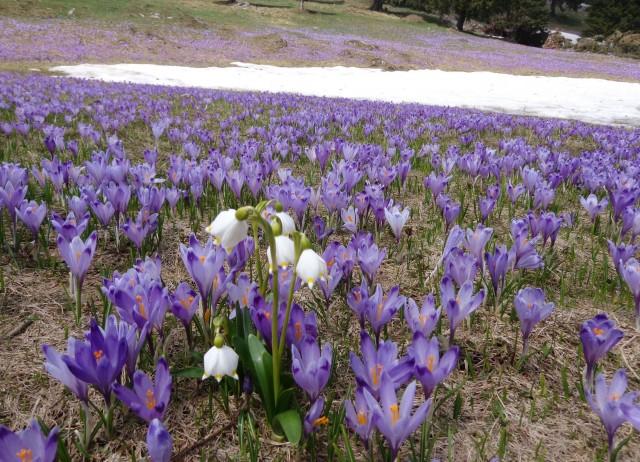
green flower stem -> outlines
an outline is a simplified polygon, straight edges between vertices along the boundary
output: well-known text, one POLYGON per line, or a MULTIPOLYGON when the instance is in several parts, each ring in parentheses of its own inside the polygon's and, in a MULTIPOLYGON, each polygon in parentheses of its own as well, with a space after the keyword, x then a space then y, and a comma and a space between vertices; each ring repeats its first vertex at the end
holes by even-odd
POLYGON ((264 298, 266 291, 266 286, 262 272, 262 265, 259 245, 258 244, 258 228, 255 226, 253 226, 254 252, 256 262, 257 272, 260 290, 261 294, 264 298))
POLYGON ((299 239, 294 240, 295 246, 295 258, 292 270, 291 278, 287 301, 286 309, 283 321, 282 335, 280 339, 279 348, 278 353, 280 358, 282 358, 284 351, 286 335, 291 309, 297 274, 296 271, 298 261, 301 251, 299 243, 299 239))
POLYGON ((81 319, 82 298, 81 300, 81 286, 80 282, 78 278, 74 278, 75 291, 76 299, 76 313, 75 311, 76 324, 79 328, 80 325, 81 319))

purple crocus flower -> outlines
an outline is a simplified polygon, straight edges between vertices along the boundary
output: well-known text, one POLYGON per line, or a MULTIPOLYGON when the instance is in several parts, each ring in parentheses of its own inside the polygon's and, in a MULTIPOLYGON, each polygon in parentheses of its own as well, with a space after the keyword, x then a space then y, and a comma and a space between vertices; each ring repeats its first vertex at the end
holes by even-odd
POLYGON ((453 347, 453 340, 455 332, 464 319, 477 309, 482 304, 485 295, 484 290, 480 290, 477 294, 473 294, 474 287, 472 282, 468 281, 463 284, 456 297, 453 284, 451 280, 448 276, 444 276, 441 281, 440 290, 441 300, 450 322, 450 330, 449 345, 453 347))
POLYGON ((636 330, 640 331, 640 263, 634 258, 630 258, 620 269, 622 277, 627 284, 634 297, 635 307, 635 312, 636 330))
POLYGON ((360 246, 358 250, 358 262, 363 273, 366 277, 370 285, 372 285, 375 278, 375 275, 387 254, 387 248, 380 250, 376 244, 368 246, 366 244, 360 246))
POLYGON ((155 383, 154 385, 148 375, 138 369, 133 376, 133 390, 123 385, 117 383, 113 385, 113 390, 118 399, 129 408, 140 418, 149 423, 155 419, 162 420, 166 411, 170 397, 172 382, 172 378, 169 372, 169 368, 164 357, 160 357, 157 363, 155 375, 155 383))
POLYGON ((66 219, 64 219, 54 212, 52 212, 51 219, 51 225, 66 242, 71 242, 73 238, 82 234, 88 225, 90 217, 89 213, 86 213, 81 217, 76 218, 75 214, 72 212, 69 213, 66 219))
POLYGON ((306 315, 301 307, 297 303, 293 303, 291 309, 289 321, 286 334, 286 343, 289 347, 293 345, 297 346, 300 351, 303 342, 308 336, 316 340, 318 336, 316 314, 312 311, 306 315))
POLYGON ((200 304, 200 296, 196 294, 186 282, 181 282, 171 296, 171 303, 170 307, 172 312, 187 329, 200 304))
POLYGON ((582 324, 580 331, 580 336, 584 358, 587 365, 586 374, 586 388, 590 391, 595 363, 601 359, 622 339, 624 335, 622 331, 614 327, 615 323, 607 318, 606 313, 600 313, 593 318, 586 321, 582 324))
POLYGON ((432 333, 435 329, 440 318, 441 308, 436 309, 435 299, 433 293, 428 294, 419 310, 416 303, 412 298, 408 298, 405 308, 405 318, 409 326, 414 334, 420 332, 425 338, 429 338, 432 333))
POLYGON ((95 215, 98 219, 104 228, 107 228, 115 212, 115 209, 112 204, 107 200, 104 204, 100 201, 90 201, 90 206, 95 215))
POLYGON ((83 198, 74 195, 71 197, 67 197, 67 205, 72 212, 77 216, 81 216, 85 214, 87 210, 87 201, 83 198))
POLYGON ((499 300, 504 287, 505 278, 508 270, 509 270, 510 258, 509 252, 507 250, 506 246, 495 245, 494 253, 485 252, 485 257, 488 269, 492 282, 496 304, 499 300))
POLYGON ((222 267, 226 255, 225 250, 221 247, 214 247, 213 242, 210 238, 203 247, 192 232, 189 239, 190 248, 180 243, 180 253, 184 264, 187 270, 195 282, 203 301, 207 300, 212 289, 214 280, 222 267))
POLYGON ((445 202, 443 209, 443 213, 445 218, 445 223, 447 231, 452 224, 457 218, 461 211, 460 204, 452 201, 445 202))
POLYGON ((53 462, 56 457, 59 430, 56 425, 49 433, 47 437, 43 435, 41 427, 36 419, 32 419, 31 423, 26 429, 13 433, 5 425, 0 425, 0 460, 4 461, 29 462, 53 462))
POLYGON ((368 333, 364 329, 361 332, 360 348, 362 355, 362 360, 354 353, 350 351, 350 365, 356 376, 356 381, 358 386, 366 388, 374 397, 379 398, 379 393, 381 381, 381 373, 386 373, 393 383, 395 388, 399 388, 410 379, 413 374, 413 362, 409 356, 398 359, 398 349, 396 343, 389 341, 381 341, 376 349, 368 333))
POLYGON ((587 212, 591 221, 595 223, 596 216, 602 212, 607 206, 609 202, 606 196, 599 203, 596 195, 591 194, 585 199, 584 197, 580 197, 580 202, 587 212))
POLYGON ((445 274, 450 277, 460 286, 469 280, 473 281, 477 274, 480 268, 480 264, 475 256, 465 253, 459 248, 453 248, 445 261, 445 274))
POLYGON ((427 189, 431 190, 434 200, 445 188, 448 182, 451 178, 451 176, 446 176, 443 172, 439 172, 436 176, 435 172, 431 172, 430 175, 423 180, 423 184, 427 189))
POLYGON ((622 268, 627 262, 635 253, 638 247, 637 245, 627 245, 623 243, 616 245, 610 240, 608 240, 608 250, 614 264, 614 266, 619 275, 622 276, 622 268))
POLYGON ((113 314, 107 319, 106 330, 102 329, 92 317, 91 319, 90 330, 87 335, 87 341, 72 339, 75 356, 70 356, 68 351, 62 358, 69 369, 78 379, 95 386, 103 396, 106 404, 110 405, 112 386, 120 375, 125 364, 127 352, 126 331, 119 326, 113 314))
POLYGON ((469 229, 466 230, 466 239, 464 242, 465 247, 469 250, 469 252, 477 258, 478 262, 482 265, 485 246, 491 238, 493 233, 493 228, 487 228, 481 224, 477 226, 475 230, 469 229))
POLYGON ((344 229, 352 233, 356 233, 358 226, 358 213, 357 215, 356 210, 352 205, 347 209, 341 209, 341 217, 343 221, 343 229, 344 229))
POLYGON ((493 210, 497 204, 497 200, 493 198, 481 197, 479 200, 479 208, 481 216, 481 221, 483 225, 486 224, 487 219, 489 215, 493 210))
POLYGON ((434 337, 430 341, 420 332, 415 332, 412 345, 407 349, 414 362, 414 372, 416 377, 422 385, 424 391, 425 399, 429 398, 435 389, 455 368, 457 364, 459 355, 459 350, 457 346, 451 347, 441 358, 439 347, 438 339, 434 337))
POLYGON ((19 208, 15 211, 17 216, 32 233, 37 241, 38 232, 46 214, 46 205, 44 202, 39 205, 34 201, 29 201, 31 202, 24 201, 19 208))
POLYGON ((362 329, 364 328, 365 316, 369 309, 369 298, 368 285, 365 278, 363 278, 360 287, 355 287, 348 293, 346 298, 348 306, 351 308, 358 317, 362 329))
MULTIPOLYGON (((43 344, 42 349, 46 359, 44 366, 46 371, 53 377, 69 388, 78 399, 84 403, 88 403, 88 383, 78 379, 69 369, 62 359, 62 354, 47 344, 43 344)), ((67 343, 67 354, 73 358, 75 355, 75 346, 74 339, 70 338, 67 343)))
POLYGON ((362 387, 357 387, 355 394, 355 405, 350 401, 345 401, 345 419, 348 425, 363 441, 366 450, 369 450, 369 443, 372 433, 375 428, 374 421, 374 416, 373 409, 370 408, 364 394, 362 387))
POLYGON ((629 420, 622 409, 622 405, 629 406, 633 405, 635 400, 640 396, 640 392, 633 392, 625 393, 627 386, 627 379, 625 369, 621 368, 613 376, 610 386, 607 385, 604 374, 599 374, 595 381, 595 402, 589 389, 585 393, 588 402, 593 411, 598 415, 607 433, 610 459, 615 447, 614 437, 618 427, 629 420))
POLYGON ((127 325, 125 329, 126 333, 125 336, 127 344, 127 349, 126 360, 125 362, 127 375, 129 380, 133 380, 133 376, 136 370, 138 358, 147 336, 149 329, 149 324, 145 324, 139 332, 137 325, 127 325))
POLYGON ((321 242, 329 236, 335 232, 335 228, 327 229, 326 223, 321 217, 317 216, 314 219, 313 227, 316 234, 318 241, 321 242))
POLYGON ((400 404, 398 404, 395 387, 387 373, 382 373, 381 378, 380 405, 367 389, 363 392, 369 405, 374 411, 376 427, 385 438, 390 447, 393 461, 397 460, 398 453, 401 445, 426 419, 431 404, 431 400, 424 401, 412 415, 416 390, 416 381, 412 381, 404 391, 400 404))
POLYGON ((149 426, 146 439, 147 447, 151 461, 154 462, 170 462, 173 449, 173 442, 172 438, 159 419, 154 419, 149 426))
POLYGON ((513 205, 514 204, 516 203, 518 199, 526 190, 525 186, 521 183, 520 183, 515 186, 513 186, 510 182, 507 186, 507 193, 513 205))
POLYGON ((331 346, 327 343, 323 344, 322 353, 315 338, 306 334, 300 343, 300 350, 296 345, 292 345, 292 374, 295 381, 309 396, 311 402, 315 401, 328 382, 331 374, 332 352, 331 346))
POLYGON ((395 286, 384 294, 382 287, 379 283, 374 293, 369 299, 368 308, 365 314, 366 319, 368 320, 374 332, 377 344, 379 342, 380 334, 383 326, 390 321, 392 317, 396 314, 398 310, 404 306, 406 298, 399 295, 399 287, 395 286))
POLYGON ((320 426, 327 424, 329 421, 328 417, 322 415, 324 409, 325 403, 324 398, 320 397, 315 400, 309 410, 305 416, 303 421, 304 425, 304 433, 307 437, 319 429, 320 426))
POLYGON ((528 354, 529 341, 529 337, 536 324, 550 316, 555 306, 553 303, 544 303, 544 292, 539 288, 526 288, 519 291, 514 300, 515 309, 520 321, 523 338, 523 355, 528 354))
POLYGON ((14 224, 16 221, 16 210, 24 200, 27 192, 27 186, 18 186, 17 182, 15 186, 11 181, 7 181, 5 185, 0 187, 0 206, 4 205, 9 213, 14 224))
POLYGON ((97 242, 97 233, 95 230, 84 242, 80 237, 76 236, 69 242, 62 237, 64 236, 58 236, 57 242, 59 251, 62 257, 69 268, 76 281, 78 291, 81 288, 88 269, 95 253, 97 242))

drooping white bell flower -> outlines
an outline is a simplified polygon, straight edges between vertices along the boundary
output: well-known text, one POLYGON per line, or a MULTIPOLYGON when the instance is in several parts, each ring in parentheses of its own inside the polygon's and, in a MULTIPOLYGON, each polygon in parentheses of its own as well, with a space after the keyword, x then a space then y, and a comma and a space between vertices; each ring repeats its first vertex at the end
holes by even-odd
POLYGON ((213 236, 216 243, 222 246, 225 250, 230 251, 238 244, 247 237, 248 227, 247 221, 241 221, 236 218, 236 209, 231 209, 220 212, 211 224, 205 228, 205 232, 213 236))
POLYGON ((203 380, 211 376, 215 377, 218 382, 222 381, 222 376, 226 375, 238 380, 237 369, 239 356, 233 349, 226 345, 220 347, 214 346, 204 355, 204 374, 202 378, 203 380))
POLYGON ((306 249, 301 254, 297 262, 296 272, 302 281, 307 283, 311 289, 316 280, 325 280, 326 275, 328 274, 327 265, 324 259, 311 249, 306 249))
POLYGON ((282 226, 281 234, 287 236, 291 234, 291 233, 295 231, 295 224, 293 218, 285 212, 279 212, 274 215, 279 218, 282 226))
MULTIPOLYGON (((279 267, 286 268, 290 264, 294 264, 295 254, 294 244, 291 239, 285 236, 275 236, 276 250, 276 262, 279 267)), ((269 272, 272 272, 273 268, 273 263, 271 257, 271 251, 270 246, 267 249, 267 256, 269 264, 269 272)))

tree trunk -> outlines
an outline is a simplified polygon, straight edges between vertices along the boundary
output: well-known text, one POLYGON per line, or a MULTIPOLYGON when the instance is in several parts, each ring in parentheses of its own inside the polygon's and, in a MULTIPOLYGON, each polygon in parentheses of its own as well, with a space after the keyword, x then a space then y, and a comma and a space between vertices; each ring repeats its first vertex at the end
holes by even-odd
POLYGON ((374 0, 372 5, 370 9, 373 11, 382 11, 383 9, 383 0, 374 0))
POLYGON ((556 16, 557 0, 551 0, 550 6, 551 16, 551 17, 555 18, 556 16))
POLYGON ((457 30, 461 32, 463 31, 463 27, 466 20, 467 14, 467 9, 468 8, 464 7, 458 12, 458 16, 457 20, 456 25, 457 30))

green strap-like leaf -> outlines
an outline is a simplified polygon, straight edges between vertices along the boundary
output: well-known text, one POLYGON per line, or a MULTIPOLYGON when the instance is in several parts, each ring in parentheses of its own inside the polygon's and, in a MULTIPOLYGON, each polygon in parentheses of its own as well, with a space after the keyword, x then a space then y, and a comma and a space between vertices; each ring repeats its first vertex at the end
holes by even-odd
POLYGON ((294 410, 289 410, 276 415, 274 421, 274 427, 279 426, 284 433, 288 441, 293 444, 299 444, 302 434, 302 424, 300 414, 294 410))

